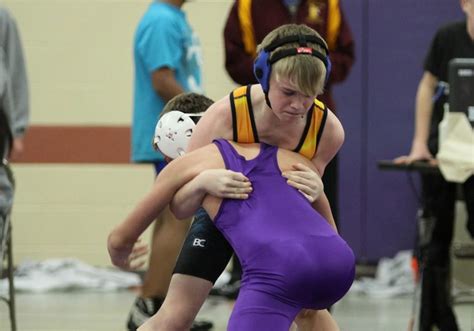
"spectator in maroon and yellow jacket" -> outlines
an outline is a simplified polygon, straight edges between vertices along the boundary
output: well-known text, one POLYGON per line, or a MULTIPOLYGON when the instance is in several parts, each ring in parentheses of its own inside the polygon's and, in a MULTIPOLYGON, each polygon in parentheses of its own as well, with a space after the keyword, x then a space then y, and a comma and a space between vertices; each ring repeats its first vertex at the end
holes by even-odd
MULTIPOLYGON (((257 82, 253 72, 253 66, 257 46, 269 32, 279 26, 290 23, 304 24, 314 29, 327 41, 332 65, 331 72, 323 94, 317 98, 334 112, 336 112, 331 90, 332 85, 343 81, 347 78, 354 61, 354 42, 351 31, 344 17, 339 0, 235 0, 226 22, 224 31, 225 49, 225 63, 226 69, 233 81, 240 85, 253 84, 257 82)), ((323 180, 326 194, 329 200, 334 218, 338 223, 337 200, 337 157, 335 157, 326 168, 323 180)), ((216 288, 210 293, 233 298, 237 296, 241 271, 239 262, 234 256, 230 282, 221 288, 216 288)))
POLYGON ((245 85, 257 82, 253 72, 253 63, 256 53, 256 47, 270 31, 283 24, 291 23, 304 24, 316 30, 328 43, 332 68, 328 83, 325 88, 325 92, 319 99, 323 102, 334 112, 335 106, 331 93, 331 88, 333 84, 344 81, 349 73, 354 61, 354 43, 351 31, 344 17, 339 0, 235 0, 228 17, 224 30, 226 69, 232 79, 239 85, 245 85))

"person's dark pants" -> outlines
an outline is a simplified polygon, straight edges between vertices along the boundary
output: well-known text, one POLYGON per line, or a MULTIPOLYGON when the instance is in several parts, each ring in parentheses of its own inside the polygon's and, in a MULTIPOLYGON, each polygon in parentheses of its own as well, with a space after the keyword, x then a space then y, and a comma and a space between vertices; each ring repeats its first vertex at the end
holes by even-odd
MULTIPOLYGON (((422 175, 423 212, 426 217, 432 217, 434 223, 430 240, 420 250, 422 277, 422 283, 420 317, 420 331, 432 331, 432 326, 436 325, 440 331, 457 331, 458 328, 452 307, 451 293, 450 250, 454 228, 454 216, 456 196, 456 184, 446 182, 442 175, 422 175)), ((472 175, 462 186, 469 217, 468 226, 469 232, 473 235, 474 177, 472 175)))

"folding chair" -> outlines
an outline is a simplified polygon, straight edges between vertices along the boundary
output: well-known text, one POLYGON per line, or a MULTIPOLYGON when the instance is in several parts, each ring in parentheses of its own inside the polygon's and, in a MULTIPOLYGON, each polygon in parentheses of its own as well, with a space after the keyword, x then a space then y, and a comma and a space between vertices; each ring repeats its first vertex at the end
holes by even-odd
MULTIPOLYGON (((11 210, 11 206, 7 211, 0 211, 0 275, 3 275, 3 268, 6 263, 6 270, 8 281, 8 296, 0 296, 0 300, 1 300, 7 303, 9 310, 11 331, 17 331, 16 321, 15 298, 13 271, 13 262, 12 239, 11 210)), ((0 166, 6 170, 7 177, 10 182, 13 190, 14 188, 14 181, 12 173, 6 162, 2 162, 0 166)))

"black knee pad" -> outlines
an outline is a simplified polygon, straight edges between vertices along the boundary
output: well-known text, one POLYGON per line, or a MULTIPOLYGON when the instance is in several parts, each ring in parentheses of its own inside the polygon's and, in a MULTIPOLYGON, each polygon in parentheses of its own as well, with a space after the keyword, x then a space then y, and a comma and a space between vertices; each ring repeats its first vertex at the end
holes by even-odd
POLYGON ((184 274, 208 280, 214 283, 226 267, 233 253, 232 248, 220 231, 216 227, 206 212, 201 208, 196 214, 188 234, 185 240, 174 270, 174 273, 184 274))

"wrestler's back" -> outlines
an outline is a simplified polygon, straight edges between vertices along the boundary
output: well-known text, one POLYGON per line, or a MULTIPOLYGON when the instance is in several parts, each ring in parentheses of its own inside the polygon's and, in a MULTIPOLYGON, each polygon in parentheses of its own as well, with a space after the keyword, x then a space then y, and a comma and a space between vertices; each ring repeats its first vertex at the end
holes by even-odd
MULTIPOLYGON (((226 162, 226 168, 244 173, 252 183, 253 191, 247 200, 225 200, 221 203, 218 211, 213 213, 216 225, 232 245, 242 264, 244 272, 242 282, 242 289, 264 291, 283 300, 310 308, 325 308, 332 304, 345 294, 352 282, 354 274, 354 257, 352 251, 343 240, 320 214, 316 212, 303 195, 286 183, 286 179, 281 174, 281 170, 290 169, 291 165, 299 162, 312 167, 311 162, 298 154, 266 145, 255 144, 243 145, 230 144, 224 140, 216 142, 226 162)), ((213 204, 212 198, 207 198, 203 205, 208 208, 213 204)))

